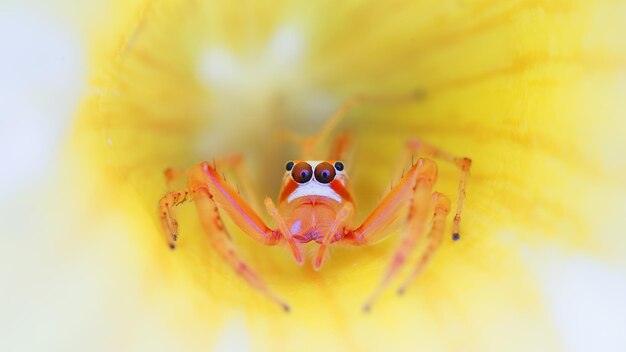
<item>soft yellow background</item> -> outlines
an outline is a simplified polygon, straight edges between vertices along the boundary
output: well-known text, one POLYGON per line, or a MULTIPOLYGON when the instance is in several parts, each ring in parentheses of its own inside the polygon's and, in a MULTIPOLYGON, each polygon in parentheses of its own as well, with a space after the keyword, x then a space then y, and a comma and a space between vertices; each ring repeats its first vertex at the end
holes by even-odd
MULTIPOLYGON (((299 2, 137 1, 101 5, 93 24, 65 8, 63 19, 83 29, 88 90, 62 148, 61 170, 40 186, 43 192, 27 191, 19 199, 36 199, 43 219, 32 231, 46 230, 44 238, 55 238, 53 252, 45 245, 47 277, 62 277, 57 286, 70 289, 67 298, 44 303, 93 313, 78 314, 44 309, 32 314, 35 327, 53 315, 54 324, 82 334, 79 339, 54 340, 53 346, 80 348, 92 344, 107 350, 191 350, 232 349, 273 350, 429 350, 512 351, 577 349, 594 340, 606 348, 616 348, 625 340, 614 332, 624 320, 612 315, 626 310, 606 291, 624 292, 626 165, 623 116, 626 93, 626 46, 621 34, 626 31, 626 3, 619 1, 475 1, 299 2), (428 92, 425 100, 407 106, 358 108, 340 126, 354 134, 355 151, 348 162, 362 219, 410 161, 402 144, 413 136, 474 160, 465 207, 461 242, 445 241, 432 264, 401 299, 387 291, 369 316, 361 313, 360 306, 377 283, 395 245, 394 239, 372 248, 335 248, 321 273, 294 264, 286 248, 266 248, 233 231, 242 255, 294 309, 288 316, 249 288, 217 256, 201 231, 192 203, 179 208, 181 244, 174 253, 166 248, 156 214, 156 202, 165 189, 162 172, 167 166, 188 167, 199 161, 235 152, 242 153, 259 196, 276 195, 285 160, 297 157, 297 147, 278 141, 280 128, 313 134, 342 100, 355 93, 402 93, 420 88, 428 92), (569 276, 582 273, 574 286, 569 276), (611 274, 599 282, 597 272, 611 274), (591 332, 591 339, 576 335, 591 332), (575 296, 568 305, 560 301, 575 296)), ((441 163, 438 189, 454 196, 458 175, 454 168, 441 163)), ((51 286, 34 283, 29 285, 42 292, 51 286)))

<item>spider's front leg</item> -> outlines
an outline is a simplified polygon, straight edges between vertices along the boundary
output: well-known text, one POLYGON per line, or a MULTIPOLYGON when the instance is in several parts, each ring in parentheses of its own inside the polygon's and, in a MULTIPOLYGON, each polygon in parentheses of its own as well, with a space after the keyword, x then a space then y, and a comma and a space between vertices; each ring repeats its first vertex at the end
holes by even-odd
MULTIPOLYGON (((281 299, 269 289, 263 280, 240 258, 222 221, 214 197, 207 186, 197 185, 194 189, 194 199, 202 226, 213 246, 226 262, 249 284, 270 299, 279 305, 284 311, 290 311, 289 305, 281 299)), ((268 244, 274 241, 271 234, 268 234, 268 244)))
MULTIPOLYGON (((392 260, 379 285, 363 306, 364 311, 369 311, 374 302, 395 277, 400 269, 405 263, 410 253, 421 239, 425 237, 430 212, 434 208, 436 221, 432 225, 430 238, 434 237, 432 233, 438 233, 442 227, 442 222, 449 211, 449 199, 440 193, 432 193, 432 188, 437 178, 437 166, 433 161, 426 159, 420 159, 409 170, 396 186, 389 192, 381 202, 359 227, 351 232, 350 239, 354 244, 361 244, 375 241, 384 236, 384 230, 400 216, 400 210, 408 204, 408 211, 406 229, 400 244, 393 256, 392 260)), ((419 260, 423 262, 429 258, 419 260)))
MULTIPOLYGON (((164 172, 168 193, 163 196, 159 202, 159 211, 164 232, 167 242, 171 249, 175 249, 178 236, 178 224, 175 213, 175 207, 191 199, 191 192, 186 188, 177 190, 174 186, 179 180, 188 177, 190 170, 184 169, 167 168, 164 172)), ((243 157, 239 154, 233 154, 213 161, 213 168, 216 169, 218 165, 233 172, 236 179, 237 184, 242 186, 245 195, 248 199, 248 203, 256 212, 258 203, 255 194, 254 189, 246 176, 247 174, 243 161, 243 157)), ((239 194, 239 187, 237 187, 238 192, 239 194)))
POLYGON ((171 248, 177 236, 177 226, 172 207, 180 203, 180 194, 186 194, 185 198, 191 197, 195 202, 202 226, 213 246, 228 264, 245 280, 253 287, 278 304, 286 311, 290 309, 288 305, 270 290, 264 282, 238 255, 220 216, 220 211, 225 211, 242 231, 256 240, 267 245, 275 245, 283 239, 289 240, 288 236, 277 230, 270 229, 238 192, 219 175, 215 167, 206 162, 197 165, 188 172, 188 188, 183 192, 173 192, 165 195, 160 202, 163 226, 168 238, 171 248))

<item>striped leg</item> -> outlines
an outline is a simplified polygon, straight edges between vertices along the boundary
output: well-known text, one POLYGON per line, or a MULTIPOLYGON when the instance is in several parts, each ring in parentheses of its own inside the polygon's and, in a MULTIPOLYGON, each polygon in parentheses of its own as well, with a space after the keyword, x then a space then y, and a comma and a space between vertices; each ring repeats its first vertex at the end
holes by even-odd
POLYGON ((178 236, 178 223, 175 216, 174 207, 183 203, 190 198, 188 190, 181 190, 179 191, 175 191, 167 194, 162 197, 159 202, 159 212, 164 234, 166 235, 166 241, 171 249, 175 249, 178 236))
POLYGON ((456 241, 460 239, 460 225, 463 202, 466 196, 465 191, 472 161, 470 158, 464 157, 458 157, 451 154, 436 147, 416 139, 415 139, 408 142, 408 147, 411 152, 422 152, 431 157, 440 158, 457 166, 461 171, 461 175, 458 188, 459 192, 458 196, 456 209, 452 227, 452 239, 456 241))
POLYGON ((435 197, 431 195, 432 188, 437 178, 437 168, 435 162, 425 159, 418 160, 418 167, 414 172, 412 168, 409 173, 415 172, 415 180, 412 188, 413 192, 409 207, 408 220, 406 231, 399 246, 393 256, 393 258, 379 285, 368 299, 362 307, 365 312, 369 311, 374 303, 380 295, 389 285, 397 275, 400 269, 405 263, 408 256, 415 247, 419 240, 423 238, 426 231, 428 216, 434 204, 435 197))
POLYGON ((240 258, 235 249, 230 236, 221 219, 220 212, 225 211, 243 232, 261 243, 268 245, 278 244, 282 237, 280 231, 269 228, 238 192, 219 175, 215 167, 205 162, 196 165, 189 172, 166 169, 166 178, 169 185, 182 175, 188 175, 188 186, 186 190, 172 192, 164 195, 159 203, 162 224, 170 246, 174 248, 178 233, 178 225, 172 208, 190 198, 194 199, 202 226, 211 243, 214 248, 236 273, 255 289, 277 304, 286 311, 290 309, 288 305, 269 289, 256 273, 240 258))
POLYGON ((263 280, 245 263, 241 259, 234 247, 220 217, 218 209, 208 188, 202 186, 195 189, 194 198, 201 223, 206 234, 210 240, 213 247, 228 264, 232 267, 234 271, 246 281, 252 287, 280 306, 284 311, 289 312, 290 306, 269 289, 263 280))
POLYGON ((435 208, 431 228, 427 238, 427 246, 417 263, 414 269, 397 291, 400 296, 405 292, 407 288, 425 268, 442 242, 446 219, 450 209, 450 201, 448 197, 440 193, 434 193, 435 208))

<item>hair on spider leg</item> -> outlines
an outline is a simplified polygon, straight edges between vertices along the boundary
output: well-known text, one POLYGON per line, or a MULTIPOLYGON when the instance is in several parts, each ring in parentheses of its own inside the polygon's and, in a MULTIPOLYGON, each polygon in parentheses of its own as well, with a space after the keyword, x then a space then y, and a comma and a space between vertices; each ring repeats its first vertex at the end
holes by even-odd
MULTIPOLYGON (((401 175, 398 181, 401 182, 402 179, 404 178, 406 169, 404 168, 406 167, 402 167, 402 170, 401 175)), ((394 178, 392 175, 390 183, 390 190, 392 190, 394 185, 393 182, 394 178)))

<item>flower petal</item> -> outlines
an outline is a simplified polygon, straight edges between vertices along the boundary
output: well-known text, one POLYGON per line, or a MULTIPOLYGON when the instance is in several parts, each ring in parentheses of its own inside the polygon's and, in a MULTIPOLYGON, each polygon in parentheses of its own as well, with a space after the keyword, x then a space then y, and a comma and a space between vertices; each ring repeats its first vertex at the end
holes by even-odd
MULTIPOLYGON (((187 328, 210 331, 226 322, 232 311, 244 310, 254 350, 294 350, 303 346, 322 350, 513 350, 556 349, 560 344, 536 279, 523 253, 543 245, 611 259, 624 252, 624 238, 616 238, 616 214, 625 193, 626 158, 613 150, 624 147, 622 122, 625 48, 619 36, 607 36, 625 26, 614 14, 626 12, 620 2, 527 1, 323 3, 281 7, 273 2, 258 2, 244 9, 232 3, 167 2, 132 7, 133 19, 112 24, 116 34, 94 58, 94 84, 101 92, 85 104, 76 138, 87 163, 104 174, 102 186, 108 206, 127 211, 130 241, 141 252, 135 264, 147 268, 143 284, 153 299, 145 303, 150 307, 176 306, 164 313, 174 335, 187 328), (421 88, 428 94, 422 102, 398 107, 363 107, 352 113, 341 127, 352 131, 358 148, 353 160, 356 197, 363 217, 409 160, 402 144, 415 136, 457 154, 474 160, 464 215, 462 242, 446 241, 429 268, 401 300, 387 292, 369 317, 358 309, 388 263, 394 240, 370 248, 334 248, 331 260, 321 272, 295 266, 285 248, 264 248, 237 232, 234 239, 243 256, 294 307, 291 315, 284 314, 243 283, 212 250, 201 231, 192 206, 179 210, 181 239, 178 251, 167 253, 154 208, 165 187, 161 172, 167 167, 188 167, 201 160, 241 152, 250 163, 250 179, 262 194, 276 194, 283 162, 296 153, 295 147, 278 143, 281 125, 309 133, 319 128, 320 110, 330 112, 334 103, 354 93, 399 94, 421 88), (298 50, 281 50, 282 41, 298 50)), ((454 196, 459 172, 442 162, 438 190, 454 196)))

